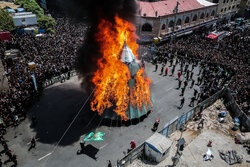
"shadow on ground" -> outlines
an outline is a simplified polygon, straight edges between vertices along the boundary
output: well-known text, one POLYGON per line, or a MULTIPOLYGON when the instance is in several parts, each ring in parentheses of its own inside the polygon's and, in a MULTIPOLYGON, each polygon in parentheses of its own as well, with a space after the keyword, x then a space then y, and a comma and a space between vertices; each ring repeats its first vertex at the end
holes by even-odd
MULTIPOLYGON (((85 93, 78 88, 70 88, 66 87, 53 87, 45 90, 44 93, 38 102, 34 104, 29 113, 29 117, 35 116, 36 118, 35 124, 31 123, 31 127, 36 133, 36 137, 41 143, 45 143, 50 144, 58 142, 74 118, 81 108, 88 97, 88 94, 85 93)), ((101 118, 95 113, 90 110, 90 106, 89 101, 83 109, 61 141, 59 145, 69 145, 79 140, 82 135, 88 133, 93 129, 97 127, 99 123, 101 118), (90 122, 91 118, 93 120, 90 122)))

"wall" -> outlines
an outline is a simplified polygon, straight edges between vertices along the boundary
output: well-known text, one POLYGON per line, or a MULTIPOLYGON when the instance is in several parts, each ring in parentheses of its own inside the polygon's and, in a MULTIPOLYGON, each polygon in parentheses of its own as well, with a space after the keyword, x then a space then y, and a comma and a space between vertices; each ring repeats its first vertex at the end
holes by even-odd
POLYGON ((219 0, 218 7, 218 8, 217 12, 220 18, 226 17, 228 20, 230 16, 231 18, 231 14, 229 13, 237 13, 239 11, 239 7, 241 0, 219 0))
MULTIPOLYGON (((149 38, 157 37, 161 36, 162 37, 167 34, 172 32, 173 28, 169 27, 169 23, 175 19, 174 14, 160 17, 137 17, 136 20, 136 24, 137 34, 141 36, 142 38, 145 37, 149 38), (141 29, 144 23, 149 23, 153 28, 152 32, 149 32, 141 31, 141 29), (162 30, 162 25, 165 24, 165 29, 162 30)), ((212 20, 216 17, 217 13, 217 6, 212 6, 204 8, 190 11, 179 13, 178 12, 176 19, 176 23, 180 18, 181 20, 181 27, 175 26, 175 31, 185 28, 195 26, 193 25, 198 25, 204 22, 212 20), (185 20, 186 16, 189 16, 189 23, 185 23, 185 20), (197 15, 197 19, 196 21, 192 21, 194 15, 197 15), (203 12, 204 14, 204 18, 200 20, 200 16, 203 12), (216 15, 212 16, 211 15, 211 14, 214 9, 216 15), (208 17, 206 17, 206 16, 208 12, 208 17)))

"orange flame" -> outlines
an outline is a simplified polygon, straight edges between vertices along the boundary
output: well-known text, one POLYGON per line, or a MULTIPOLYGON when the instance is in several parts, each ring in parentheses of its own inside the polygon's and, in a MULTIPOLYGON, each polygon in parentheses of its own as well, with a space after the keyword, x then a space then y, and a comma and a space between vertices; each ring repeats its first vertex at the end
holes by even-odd
POLYGON ((131 92, 135 93, 133 96, 129 96, 129 89, 128 82, 131 78, 130 76, 130 72, 126 64, 122 63, 120 60, 120 55, 124 45, 125 39, 136 58, 138 46, 136 42, 135 28, 133 24, 120 18, 117 15, 115 18, 115 24, 109 21, 104 19, 99 23, 98 28, 98 32, 95 36, 98 43, 99 42, 101 47, 99 52, 102 54, 102 58, 98 60, 98 70, 94 74, 92 81, 96 87, 93 98, 91 102, 91 108, 93 111, 97 111, 101 116, 106 108, 113 107, 115 112, 120 116, 122 120, 128 120, 126 112, 130 103, 134 106, 139 106, 137 107, 142 108, 143 103, 147 104, 148 101, 151 106, 150 95, 150 91, 149 89, 151 80, 149 78, 145 77, 143 68, 139 70, 136 76, 136 87, 131 92))
POLYGON ((136 85, 131 92, 130 96, 131 103, 134 107, 137 106, 142 112, 143 106, 144 103, 148 112, 148 104, 147 106, 148 102, 151 108, 152 107, 152 103, 150 98, 151 96, 150 87, 151 81, 148 76, 147 78, 146 76, 143 68, 141 68, 137 73, 135 78, 136 80, 136 85))

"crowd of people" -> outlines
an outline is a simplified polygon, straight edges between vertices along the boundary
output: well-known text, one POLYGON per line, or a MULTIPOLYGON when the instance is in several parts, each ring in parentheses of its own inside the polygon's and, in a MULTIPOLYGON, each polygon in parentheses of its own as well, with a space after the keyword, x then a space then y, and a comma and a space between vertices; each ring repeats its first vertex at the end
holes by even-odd
MULTIPOLYGON (((226 87, 229 88, 240 108, 248 115, 250 115, 249 110, 249 100, 250 98, 248 93, 250 88, 249 85, 250 80, 249 77, 250 73, 249 68, 249 62, 250 30, 246 29, 243 31, 235 30, 228 36, 218 42, 205 38, 206 34, 205 31, 196 32, 191 35, 178 39, 177 39, 175 44, 166 43, 155 48, 153 52, 155 55, 152 62, 155 64, 155 72, 158 68, 159 64, 161 64, 161 74, 165 72, 166 76, 169 72, 173 76, 176 72, 178 75, 178 88, 181 88, 181 95, 182 97, 189 82, 190 88, 194 88, 194 97, 191 97, 190 106, 194 105, 195 100, 198 104, 212 95, 219 90, 226 87), (196 82, 193 77, 193 68, 199 65, 200 69, 196 82), (198 91, 192 86, 195 84, 201 87, 200 91, 198 91), (180 67, 179 72, 177 72, 176 67, 179 63, 180 67), (165 66, 169 62, 171 66, 165 66), (171 71, 167 68, 172 67, 171 71), (182 79, 179 78, 183 75, 182 79), (181 86, 183 81, 183 87, 181 86)), ((184 96, 181 100, 180 108, 182 107, 185 101, 184 96)))
POLYGON ((54 27, 55 33, 53 34, 45 34, 41 36, 36 36, 32 34, 25 34, 15 33, 11 34, 11 42, 3 44, 0 43, 0 55, 5 71, 5 75, 8 80, 8 85, 9 89, 0 92, 0 130, 3 135, 6 131, 6 127, 13 125, 16 126, 20 120, 26 117, 27 110, 34 100, 38 98, 42 91, 45 80, 50 80, 55 76, 69 76, 70 72, 74 66, 77 52, 84 39, 84 34, 88 27, 82 23, 76 23, 67 18, 56 18, 57 25, 54 27), (20 56, 17 55, 14 59, 10 60, 4 53, 10 49, 20 49, 20 56), (31 67, 27 64, 32 62, 36 63, 31 67), (36 82, 33 81, 35 77, 36 82))

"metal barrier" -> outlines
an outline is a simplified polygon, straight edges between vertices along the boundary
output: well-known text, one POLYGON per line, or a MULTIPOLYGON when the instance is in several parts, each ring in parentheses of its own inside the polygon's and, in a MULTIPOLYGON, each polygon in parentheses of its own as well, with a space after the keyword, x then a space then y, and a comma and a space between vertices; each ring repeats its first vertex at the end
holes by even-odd
POLYGON ((226 107, 229 111, 231 116, 234 117, 238 117, 241 122, 241 127, 242 125, 245 129, 244 130, 249 132, 250 130, 250 120, 248 116, 242 111, 234 99, 234 98, 231 94, 229 89, 225 89, 224 91, 223 100, 224 98, 224 103, 226 107))
MULTIPOLYGON (((60 76, 56 76, 51 79, 49 81, 47 78, 43 84, 44 89, 45 88, 49 86, 53 85, 53 84, 61 81, 61 77, 60 76)), ((70 77, 76 76, 77 74, 78 73, 74 70, 73 70, 71 71, 70 72, 70 77)))
POLYGON ((143 144, 142 144, 131 151, 123 158, 119 161, 117 163, 117 167, 125 167, 130 164, 136 159, 142 156, 143 156, 143 152, 145 144, 144 142, 143 144))
MULTIPOLYGON (((173 121, 169 124, 166 125, 159 133, 160 133, 167 137, 173 133, 175 131, 179 129, 182 124, 185 124, 190 120, 198 113, 201 111, 200 108, 202 106, 196 106, 196 107, 185 113, 173 121)), ((222 98, 224 90, 221 90, 219 91, 209 98, 205 100, 200 104, 205 106, 202 108, 204 109, 214 103, 217 99, 222 98)))

